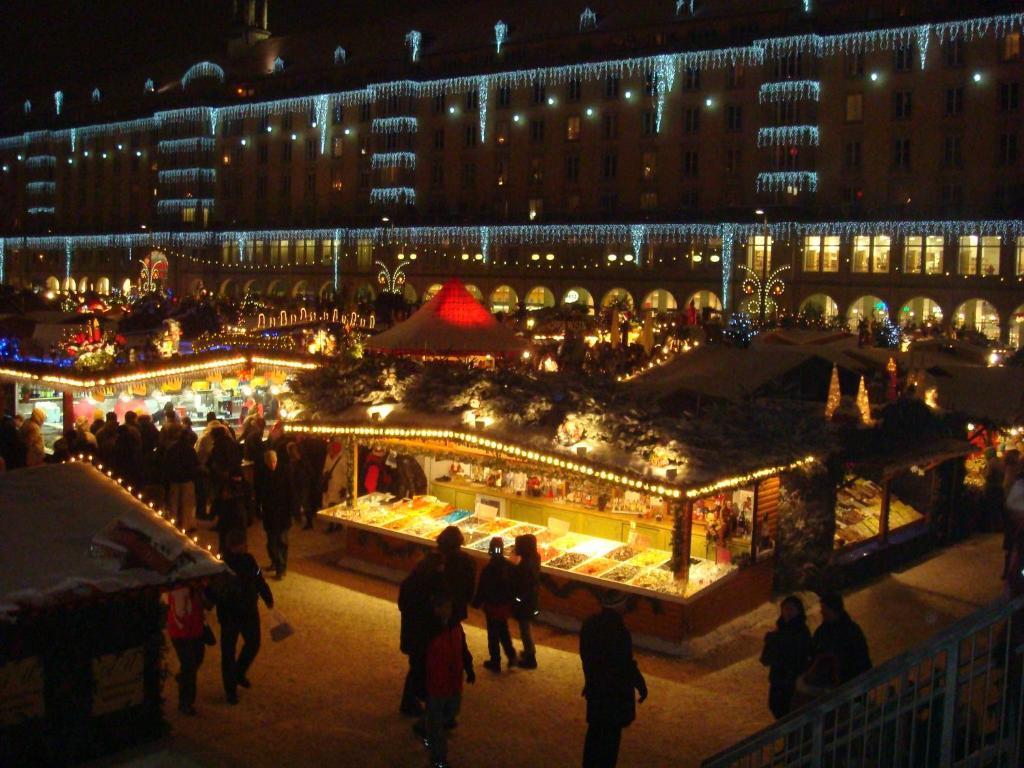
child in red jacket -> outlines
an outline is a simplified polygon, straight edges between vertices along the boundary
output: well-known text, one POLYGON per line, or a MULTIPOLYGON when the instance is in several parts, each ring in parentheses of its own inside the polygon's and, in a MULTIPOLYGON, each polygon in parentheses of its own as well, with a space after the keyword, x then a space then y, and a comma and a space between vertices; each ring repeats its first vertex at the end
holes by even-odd
MULTIPOLYGON (((431 602, 435 621, 426 652, 426 687, 427 701, 425 721, 426 742, 433 768, 448 768, 446 728, 453 726, 460 707, 464 673, 468 684, 475 683, 473 660, 468 648, 465 635, 460 623, 452 621, 452 598, 444 593, 432 595, 431 602)), ((419 724, 418 732, 424 732, 423 725, 419 724)))

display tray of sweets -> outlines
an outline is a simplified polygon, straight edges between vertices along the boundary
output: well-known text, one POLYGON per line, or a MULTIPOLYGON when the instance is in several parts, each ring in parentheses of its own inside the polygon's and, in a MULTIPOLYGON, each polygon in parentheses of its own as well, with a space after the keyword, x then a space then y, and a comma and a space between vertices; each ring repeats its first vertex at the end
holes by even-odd
POLYGON ((671 558, 671 554, 666 551, 653 549, 649 549, 636 555, 628 561, 628 565, 633 565, 639 567, 647 567, 665 565, 671 558))
MULTIPOLYGON (((473 542, 469 547, 475 550, 484 552, 488 552, 491 540, 497 536, 487 533, 475 532, 473 542)), ((503 535, 499 537, 503 540, 503 551, 508 552, 512 550, 514 546, 514 538, 503 535)))
POLYGON ((889 527, 892 529, 908 525, 923 519, 923 515, 911 506, 894 497, 891 497, 889 511, 889 527))
POLYGON ((553 559, 561 555, 562 551, 548 544, 538 544, 538 552, 541 563, 544 564, 553 559))
POLYGON ((435 538, 438 533, 445 528, 445 522, 429 517, 419 517, 403 530, 408 534, 428 538, 435 538))
POLYGON ((624 564, 602 574, 601 578, 621 583, 628 583, 638 575, 642 569, 638 567, 624 564))
POLYGON ((530 524, 525 524, 519 523, 509 530, 502 532, 502 536, 514 538, 518 536, 531 534, 536 537, 541 532, 545 530, 543 527, 530 524))
POLYGON ((446 514, 441 519, 448 525, 455 525, 466 519, 470 518, 472 514, 469 510, 461 509, 457 509, 446 514))
POLYGON ((580 565, 572 569, 574 573, 590 576, 597 576, 619 565, 616 561, 601 557, 597 557, 586 561, 580 565))
POLYGON ((570 552, 566 552, 561 555, 545 563, 546 566, 563 570, 571 570, 589 559, 585 554, 570 552))
POLYGON ((671 571, 660 568, 647 568, 629 582, 630 585, 666 594, 682 595, 685 590, 685 583, 677 581, 671 571))
POLYGON ((403 531, 407 528, 415 523, 420 517, 416 515, 410 515, 404 514, 389 522, 382 525, 383 528, 393 531, 403 531))
POLYGON ((618 542, 604 539, 594 538, 586 538, 575 546, 569 548, 571 552, 583 554, 589 557, 598 557, 603 556, 610 551, 618 546, 618 542))
POLYGON ((567 533, 560 537, 550 541, 551 545, 556 548, 565 551, 571 550, 585 541, 587 537, 576 533, 567 533))
POLYGON ((605 555, 608 558, 621 563, 628 561, 635 557, 640 552, 629 545, 624 545, 614 549, 605 555))
POLYGON ((478 531, 496 534, 500 533, 513 526, 515 521, 510 520, 506 518, 496 518, 492 520, 481 520, 475 527, 478 531))

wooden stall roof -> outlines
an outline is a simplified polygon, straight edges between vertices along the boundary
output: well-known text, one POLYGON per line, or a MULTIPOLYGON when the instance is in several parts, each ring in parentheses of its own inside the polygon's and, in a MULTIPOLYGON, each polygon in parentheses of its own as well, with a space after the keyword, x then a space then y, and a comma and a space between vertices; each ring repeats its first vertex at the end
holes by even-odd
POLYGON ((847 463, 853 464, 858 472, 883 479, 888 479, 914 467, 929 468, 949 460, 969 455, 976 449, 972 444, 966 441, 949 438, 936 440, 926 440, 919 443, 905 443, 898 445, 880 445, 870 453, 851 454, 846 456, 847 463))

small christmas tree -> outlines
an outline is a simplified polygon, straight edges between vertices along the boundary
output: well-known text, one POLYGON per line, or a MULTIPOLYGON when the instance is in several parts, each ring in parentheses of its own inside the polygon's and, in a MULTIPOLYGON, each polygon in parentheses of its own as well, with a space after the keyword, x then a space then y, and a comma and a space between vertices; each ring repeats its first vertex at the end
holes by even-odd
POLYGON ((829 388, 825 410, 825 416, 826 420, 831 420, 841 401, 841 395, 837 365, 833 365, 829 388))
POLYGON ((870 404, 866 387, 864 376, 862 375, 860 379, 856 403, 863 424, 868 425, 872 423, 870 404))

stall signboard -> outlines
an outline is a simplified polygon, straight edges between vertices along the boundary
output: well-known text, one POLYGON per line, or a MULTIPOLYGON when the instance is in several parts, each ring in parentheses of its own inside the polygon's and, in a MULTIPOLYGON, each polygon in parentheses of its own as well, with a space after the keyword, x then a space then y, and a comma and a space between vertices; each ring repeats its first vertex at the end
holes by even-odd
POLYGON ((140 646, 117 653, 102 655, 93 659, 93 671, 96 684, 92 710, 93 716, 107 714, 140 705, 144 702, 144 649, 140 646))
POLYGON ((26 721, 43 717, 45 713, 44 684, 43 666, 40 657, 33 656, 28 658, 8 661, 0 666, 0 728, 15 726, 26 721))

